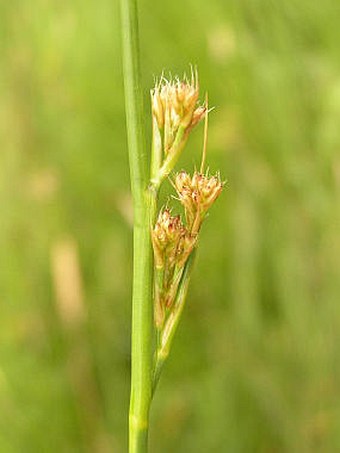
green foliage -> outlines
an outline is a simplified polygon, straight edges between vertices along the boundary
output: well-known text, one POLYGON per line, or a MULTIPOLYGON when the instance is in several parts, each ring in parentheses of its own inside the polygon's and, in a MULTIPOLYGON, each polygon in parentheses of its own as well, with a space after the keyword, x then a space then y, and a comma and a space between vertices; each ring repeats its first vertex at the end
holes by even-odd
MULTIPOLYGON (((156 76, 165 68, 182 75, 189 63, 198 64, 202 92, 209 90, 209 103, 217 107, 210 117, 208 159, 212 172, 219 168, 228 185, 202 230, 200 248, 184 315, 152 409, 151 452, 331 452, 340 450, 339 338, 340 320, 340 157, 339 9, 337 1, 199 0, 162 2, 140 1, 140 23, 145 100, 156 76)), ((0 4, 0 207, 0 264, 1 325, 0 334, 0 452, 126 451, 130 361, 131 235, 128 169, 117 4, 108 0, 101 2, 22 0, 0 4)), ((197 127, 180 164, 199 165, 203 127, 197 127)))

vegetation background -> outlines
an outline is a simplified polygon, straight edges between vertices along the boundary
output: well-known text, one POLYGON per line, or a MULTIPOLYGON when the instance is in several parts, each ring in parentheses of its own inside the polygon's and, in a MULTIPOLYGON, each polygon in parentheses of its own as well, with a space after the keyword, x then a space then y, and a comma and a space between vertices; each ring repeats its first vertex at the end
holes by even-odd
MULTIPOLYGON (((204 226, 198 259, 185 313, 152 409, 151 452, 340 452, 340 124, 340 8, 337 0, 208 0, 139 1, 143 73, 148 123, 151 114, 147 95, 155 77, 165 68, 181 75, 193 62, 199 69, 202 91, 209 90, 210 103, 216 107, 210 118, 209 159, 211 171, 219 169, 229 185, 204 226)), ((124 452, 127 448, 127 417, 129 390, 131 263, 131 211, 126 143, 118 6, 116 1, 14 0, 0 3, 0 286, 1 308, 0 335, 0 452, 124 452)), ((202 127, 195 131, 180 165, 198 165, 202 139, 202 127)))

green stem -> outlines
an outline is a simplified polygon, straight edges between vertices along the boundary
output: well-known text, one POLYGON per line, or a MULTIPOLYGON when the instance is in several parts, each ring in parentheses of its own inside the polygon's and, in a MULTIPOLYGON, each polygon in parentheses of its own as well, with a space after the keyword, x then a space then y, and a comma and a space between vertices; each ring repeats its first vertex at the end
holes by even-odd
POLYGON ((129 424, 129 453, 147 453, 147 447, 149 412, 152 394, 152 348, 153 334, 152 311, 152 282, 153 278, 152 265, 153 260, 150 233, 150 226, 154 219, 156 206, 153 195, 148 188, 148 156, 146 150, 144 134, 144 123, 143 96, 141 80, 139 54, 137 10, 136 0, 121 0, 121 12, 122 46, 128 141, 131 185, 134 207, 134 253, 132 311, 131 390, 129 424))

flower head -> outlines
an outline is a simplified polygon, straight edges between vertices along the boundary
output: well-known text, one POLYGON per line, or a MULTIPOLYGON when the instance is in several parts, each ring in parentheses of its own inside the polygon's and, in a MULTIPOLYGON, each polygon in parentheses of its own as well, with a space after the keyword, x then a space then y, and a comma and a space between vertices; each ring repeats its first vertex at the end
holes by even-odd
POLYGON ((209 176, 195 171, 192 177, 183 170, 176 175, 174 183, 179 199, 185 210, 186 219, 189 227, 192 233, 197 233, 204 218, 208 210, 220 194, 223 188, 223 184, 218 175, 214 176, 209 176))
POLYGON ((160 212, 156 223, 152 233, 152 240, 156 267, 161 268, 165 266, 172 268, 176 265, 182 267, 185 263, 188 257, 192 251, 196 243, 196 237, 191 235, 181 221, 180 216, 172 216, 169 210, 166 208, 160 212))
POLYGON ((164 151, 166 155, 170 151, 180 128, 184 132, 189 132, 204 116, 207 109, 203 106, 198 106, 199 88, 197 74, 193 73, 190 82, 185 76, 183 80, 178 79, 168 80, 163 77, 161 79, 151 91, 151 98, 153 119, 160 130, 164 130, 164 151))
POLYGON ((178 244, 181 237, 184 234, 185 228, 180 219, 180 216, 172 216, 169 209, 166 208, 160 212, 156 223, 152 233, 152 241, 154 250, 155 262, 156 266, 160 268, 164 266, 166 261, 173 262, 176 258, 178 244))

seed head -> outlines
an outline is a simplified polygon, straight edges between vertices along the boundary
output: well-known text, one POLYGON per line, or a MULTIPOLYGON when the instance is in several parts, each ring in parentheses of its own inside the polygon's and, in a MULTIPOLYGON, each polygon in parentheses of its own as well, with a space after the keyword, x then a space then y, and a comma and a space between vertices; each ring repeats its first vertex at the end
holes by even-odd
POLYGON ((202 222, 208 210, 220 194, 223 188, 223 184, 218 175, 214 176, 209 176, 195 171, 192 177, 184 171, 182 171, 176 175, 174 184, 180 201, 184 208, 187 222, 192 233, 197 233, 202 222))
POLYGON ((189 132, 204 116, 206 112, 206 106, 198 106, 199 88, 197 74, 193 74, 190 81, 185 76, 183 80, 177 78, 169 81, 162 77, 161 79, 151 91, 151 97, 153 120, 156 121, 159 129, 164 129, 165 136, 164 143, 166 154, 170 150, 176 136, 177 132, 180 127, 189 132))
POLYGON ((180 216, 171 216, 171 211, 166 208, 160 212, 156 223, 152 233, 152 240, 154 251, 155 263, 157 267, 163 267, 166 259, 174 260, 176 257, 176 251, 180 238, 185 230, 185 228, 180 219, 180 216))
POLYGON ((171 269, 174 265, 183 266, 196 244, 196 235, 191 235, 181 221, 180 216, 171 216, 170 212, 167 208, 160 212, 158 219, 152 232, 152 240, 156 267, 161 268, 167 264, 171 269))
POLYGON ((217 198, 220 194, 223 188, 223 184, 220 179, 218 175, 214 176, 210 176, 195 172, 192 179, 192 185, 198 193, 199 197, 199 202, 203 210, 207 211, 217 198))

